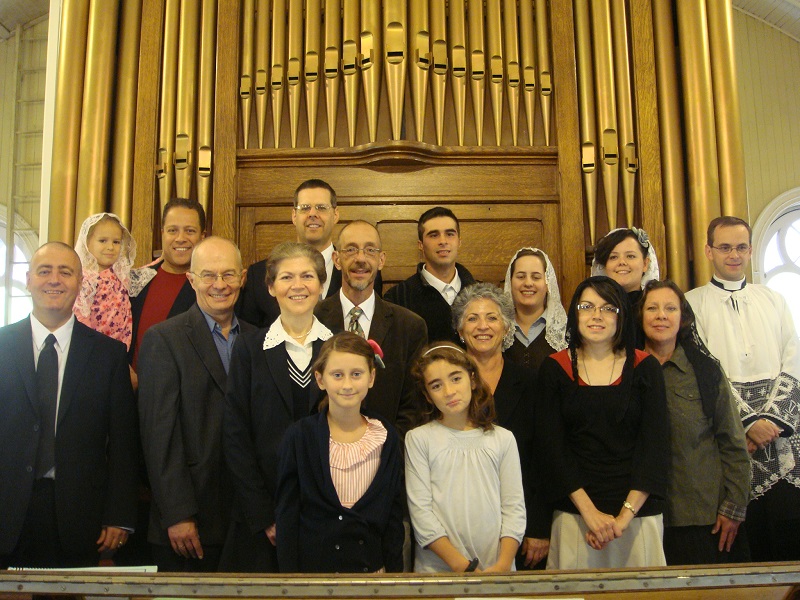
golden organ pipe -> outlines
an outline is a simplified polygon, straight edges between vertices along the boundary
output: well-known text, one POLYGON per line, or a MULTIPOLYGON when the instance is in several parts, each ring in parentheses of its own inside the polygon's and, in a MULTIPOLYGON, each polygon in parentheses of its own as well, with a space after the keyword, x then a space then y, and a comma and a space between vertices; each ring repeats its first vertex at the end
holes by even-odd
POLYGON ((596 132, 594 75, 592 65, 592 54, 589 9, 589 0, 575 0, 574 5, 579 111, 582 177, 589 225, 590 243, 594 246, 596 239, 597 183, 597 143, 596 132))
POLYGON ((468 13, 469 33, 471 92, 478 147, 482 145, 483 131, 484 102, 486 69, 486 58, 484 37, 483 0, 468 0, 468 13))
POLYGON ((516 0, 503 0, 503 17, 505 62, 507 78, 508 100, 512 133, 512 143, 516 146, 518 141, 519 94, 521 79, 519 56, 518 30, 516 0))
POLYGON ((166 0, 163 43, 162 66, 161 103, 159 135, 159 150, 157 174, 159 186, 159 193, 162 208, 172 198, 174 183, 173 158, 175 150, 175 130, 178 38, 180 7, 180 0, 166 0))
POLYGON ((339 86, 339 66, 341 58, 340 47, 342 42, 341 35, 341 21, 340 17, 341 7, 340 0, 325 0, 325 41, 324 67, 326 100, 327 125, 330 148, 334 146, 335 142, 336 126, 338 108, 339 86))
POLYGON ((317 113, 319 94, 319 81, 321 65, 320 42, 321 5, 319 0, 306 0, 304 75, 309 141, 309 146, 313 148, 315 144, 317 113))
POLYGON ((89 14, 80 144, 78 167, 78 181, 75 210, 76 238, 83 220, 90 215, 106 210, 107 171, 109 148, 109 130, 107 125, 111 120, 111 104, 116 52, 118 0, 92 0, 89 14))
POLYGON ((684 190, 684 167, 681 138, 679 89, 675 51, 672 0, 653 0, 653 12, 655 56, 658 96, 660 141, 663 183, 665 227, 667 240, 667 260, 670 278, 683 289, 689 289, 691 285, 688 266, 689 260, 687 249, 688 232, 687 225, 686 200, 684 190))
POLYGON ((747 219, 748 213, 743 144, 743 139, 734 50, 734 35, 732 17, 732 8, 730 2, 707 1, 711 56, 712 80, 713 84, 721 202, 721 212, 725 215, 732 215, 747 219))
POLYGON ((212 172, 213 128, 214 122, 216 47, 217 9, 217 0, 203 0, 201 13, 198 88, 197 119, 196 184, 198 201, 208 213, 210 207, 212 172))
POLYGON ((612 25, 614 54, 619 136, 619 142, 621 165, 621 178, 623 197, 627 222, 627 228, 633 226, 636 176, 638 169, 638 161, 634 128, 632 100, 626 6, 626 0, 612 0, 612 25))
POLYGON ((247 150, 249 143, 250 118, 253 84, 253 57, 254 43, 253 36, 254 14, 254 0, 243 0, 242 7, 242 19, 240 65, 240 82, 239 86, 240 108, 242 115, 243 137, 243 147, 247 150))
POLYGON ((465 4, 464 0, 455 0, 450 2, 450 12, 448 21, 451 53, 450 57, 452 90, 454 103, 458 142, 459 146, 464 146, 464 134, 466 99, 466 88, 468 64, 466 45, 465 4))
POLYGON ((689 169, 689 200, 693 230, 694 268, 695 282, 703 282, 711 278, 710 261, 704 260, 705 232, 709 221, 720 214, 720 198, 718 178, 718 165, 714 119, 713 94, 705 0, 681 0, 677 5, 679 36, 682 65, 684 119, 686 131, 687 162, 689 169))
POLYGON ((430 0, 430 22, 432 45, 432 55, 433 69, 431 85, 433 98, 433 105, 437 144, 443 145, 444 117, 444 104, 446 88, 446 81, 448 70, 448 49, 446 31, 446 0, 430 0))
POLYGON ((272 16, 272 44, 270 78, 271 98, 273 116, 274 148, 279 148, 283 101, 285 89, 286 43, 286 0, 274 0, 272 16))
POLYGON ((81 81, 84 76, 89 0, 63 0, 58 59, 58 73, 56 87, 56 101, 54 124, 50 208, 48 219, 48 241, 56 240, 71 244, 73 240, 75 217, 74 211, 77 180, 83 86, 75 85, 75 81, 81 81))
POLYGON ((533 146, 534 140, 535 127, 536 83, 535 38, 533 0, 520 0, 519 7, 519 16, 521 59, 522 86, 528 129, 529 145, 533 146))
POLYGON ((401 140, 401 134, 405 88, 405 83, 407 47, 407 5, 406 0, 393 0, 385 5, 384 14, 385 63, 387 86, 393 140, 401 140))
POLYGON ((597 96, 596 101, 598 133, 600 148, 600 161, 609 229, 616 228, 618 186, 619 173, 616 98, 614 82, 610 13, 608 0, 592 0, 593 47, 595 62, 595 72, 597 96))
POLYGON ((286 72, 286 85, 288 90, 291 143, 292 148, 296 148, 297 142, 297 136, 300 116, 301 80, 303 73, 303 0, 289 0, 288 39, 288 54, 286 72))
POLYGON ((496 142, 497 146, 501 145, 502 125, 502 119, 504 74, 502 40, 502 30, 500 0, 486 0, 486 19, 487 47, 489 60, 490 90, 490 97, 492 101, 492 108, 496 142))
MULTIPOLYGON (((417 141, 423 142, 424 124, 428 85, 428 76, 431 59, 428 8, 428 0, 410 0, 410 9, 408 14, 409 30, 409 46, 411 70, 410 81, 416 136, 417 141)), ((463 13, 463 2, 454 2, 454 4, 462 4, 463 13)))
POLYGON ((552 83, 552 75, 549 51, 550 46, 547 5, 545 0, 535 0, 537 54, 539 74, 539 82, 540 104, 546 145, 550 145, 550 122, 552 83))
POLYGON ((381 59, 382 53, 382 39, 381 0, 361 0, 361 64, 369 138, 369 142, 375 142, 377 137, 377 124, 383 63, 381 59))
POLYGON ((255 30, 255 87, 256 120, 258 136, 258 146, 261 150, 264 146, 264 142, 267 118, 269 67, 270 23, 270 0, 257 0, 255 30))
POLYGON ((176 178, 176 196, 189 199, 194 166, 195 123, 196 111, 198 48, 198 34, 200 10, 199 2, 181 2, 180 22, 176 120, 176 136, 174 162, 176 178))
POLYGON ((135 127, 139 48, 142 8, 141 2, 135 2, 123 2, 121 6, 122 13, 120 21, 119 48, 116 83, 117 83, 113 140, 110 210, 120 216, 127 229, 131 227, 135 127))
POLYGON ((345 104, 348 126, 349 143, 352 148, 355 144, 357 117, 360 51, 360 5, 359 0, 344 0, 343 17, 342 71, 344 80, 345 104))

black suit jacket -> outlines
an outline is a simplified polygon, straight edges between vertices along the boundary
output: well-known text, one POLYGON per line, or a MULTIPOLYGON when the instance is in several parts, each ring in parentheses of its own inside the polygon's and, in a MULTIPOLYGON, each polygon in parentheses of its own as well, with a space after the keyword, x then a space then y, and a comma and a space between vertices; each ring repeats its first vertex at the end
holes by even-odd
MULTIPOLYGON (((222 426, 227 376, 206 319, 196 303, 186 312, 151 327, 144 336, 139 356, 139 410, 143 450, 153 496, 148 536, 150 542, 169 546, 167 528, 181 521, 195 518, 202 544, 222 545, 227 534, 232 498, 230 479, 224 466, 222 451, 222 426)), ((256 329, 251 325, 240 320, 240 335, 256 329)))
MULTIPOLYGON (((276 299, 270 295, 265 282, 266 276, 266 259, 252 264, 247 270, 247 279, 236 305, 236 312, 237 316, 259 327, 269 327, 281 313, 276 299)), ((331 277, 331 281, 325 299, 336 296, 341 287, 341 270, 334 268, 331 277)), ((375 287, 380 297, 382 294, 382 279, 379 271, 375 283, 375 287)))
MULTIPOLYGON (((424 407, 424 400, 417 390, 410 372, 412 361, 427 342, 427 329, 423 319, 409 310, 376 297, 374 315, 370 326, 369 337, 379 344, 384 353, 385 370, 378 367, 374 386, 367 395, 365 406, 379 414, 396 426, 403 435, 416 425, 418 416, 424 407)), ((344 319, 340 295, 336 294, 320 303, 315 310, 318 319, 333 331, 343 331, 344 319)))
MULTIPOLYGON (((139 323, 141 319, 142 312, 149 289, 150 283, 148 283, 137 296, 130 298, 132 315, 132 338, 128 356, 132 365, 135 354, 139 323)), ((174 301, 166 318, 171 318, 188 310, 196 301, 196 294, 187 278, 174 301)), ((156 271, 162 268, 163 261, 152 267, 146 267, 156 271)))
MULTIPOLYGON (((97 332, 76 321, 71 338, 60 395, 55 444, 55 488, 56 516, 61 544, 65 555, 81 562, 97 557, 95 544, 103 526, 134 527, 136 522, 137 426, 136 412, 124 344, 97 332)), ((11 553, 16 547, 33 489, 40 426, 30 317, 0 329, 0 555, 11 553)))
POLYGON ((403 572, 402 554, 404 531, 402 520, 405 495, 401 446, 397 432, 387 421, 380 419, 387 430, 387 437, 381 450, 380 461, 376 474, 362 497, 350 509, 342 506, 331 476, 329 444, 330 433, 326 411, 299 421, 290 427, 281 446, 277 512, 278 557, 281 572, 374 572, 383 567, 389 572, 403 572))
MULTIPOLYGON (((288 355, 283 344, 264 351, 263 344, 267 329, 261 329, 240 336, 235 343, 228 377, 223 427, 223 451, 232 477, 235 497, 232 519, 245 525, 251 534, 263 532, 275 522, 275 497, 279 446, 285 432, 294 421, 292 386, 287 366, 288 355)), ((308 387, 308 415, 315 411, 321 398, 321 393, 313 376, 308 387)), ((323 342, 318 340, 313 343, 312 365, 318 355, 323 342)))

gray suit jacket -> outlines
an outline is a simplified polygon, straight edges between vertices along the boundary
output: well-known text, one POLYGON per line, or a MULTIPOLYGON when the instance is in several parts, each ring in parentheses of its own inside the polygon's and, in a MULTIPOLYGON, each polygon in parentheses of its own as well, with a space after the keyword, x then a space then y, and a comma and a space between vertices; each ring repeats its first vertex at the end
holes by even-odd
MULTIPOLYGON (((142 444, 153 495, 148 538, 153 543, 168 545, 167 527, 192 517, 197 521, 201 544, 222 545, 229 523, 232 500, 232 488, 222 455, 221 438, 227 376, 207 323, 196 303, 186 312, 151 327, 145 335, 139 354, 139 408, 142 444)), ((240 335, 255 328, 240 320, 240 335)))
MULTIPOLYGON (((424 407, 424 401, 416 388, 410 373, 412 361, 427 342, 427 329, 423 319, 409 310, 375 296, 375 310, 370 327, 369 338, 374 340, 382 347, 386 369, 377 368, 376 380, 365 401, 365 405, 395 425, 402 436, 417 423, 419 414, 424 407)), ((318 319, 333 331, 343 331, 344 321, 340 297, 338 293, 318 304, 315 313, 318 319)))

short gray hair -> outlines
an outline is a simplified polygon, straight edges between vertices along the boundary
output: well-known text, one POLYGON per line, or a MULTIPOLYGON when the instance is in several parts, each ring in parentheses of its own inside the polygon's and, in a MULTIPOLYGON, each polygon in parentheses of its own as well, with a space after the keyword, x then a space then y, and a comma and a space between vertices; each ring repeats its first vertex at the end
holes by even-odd
POLYGON ((307 244, 296 242, 284 242, 274 247, 267 259, 265 283, 269 287, 274 285, 280 263, 284 260, 301 257, 309 259, 313 266, 319 280, 321 284, 324 284, 327 278, 327 272, 325 266, 325 260, 321 253, 311 246, 307 244))
POLYGON ((485 299, 493 301, 498 307, 506 331, 502 349, 506 350, 513 344, 515 332, 515 311, 513 301, 510 295, 504 292, 494 284, 483 282, 479 282, 462 289, 455 299, 451 307, 453 327, 460 332, 462 328, 466 310, 470 303, 479 299, 485 299))

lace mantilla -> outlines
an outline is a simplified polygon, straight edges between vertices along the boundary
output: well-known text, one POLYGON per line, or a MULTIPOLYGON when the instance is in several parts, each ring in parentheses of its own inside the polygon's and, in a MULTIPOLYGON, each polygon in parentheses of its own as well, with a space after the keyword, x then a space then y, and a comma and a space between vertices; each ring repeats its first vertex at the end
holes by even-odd
POLYGON ((524 250, 539 252, 544 256, 545 264, 545 278, 548 291, 545 310, 542 316, 545 320, 545 341, 556 351, 564 350, 567 346, 565 338, 567 319, 566 313, 561 303, 559 287, 554 269, 548 255, 540 249, 532 247, 519 248, 512 258, 507 269, 504 286, 504 291, 511 295, 511 268, 518 255, 524 250))
MULTIPOLYGON (((654 280, 659 280, 660 275, 657 258, 653 245, 650 241, 648 235, 643 229, 632 227, 630 229, 636 236, 640 244, 647 249, 647 257, 649 261, 648 267, 642 277, 640 285, 643 289, 647 282, 654 280)), ((597 275, 607 276, 605 265, 598 264, 595 258, 593 259, 591 271, 591 276, 599 276, 597 275)), ((617 231, 625 230, 627 228, 618 228, 609 232, 608 235, 617 231)))

